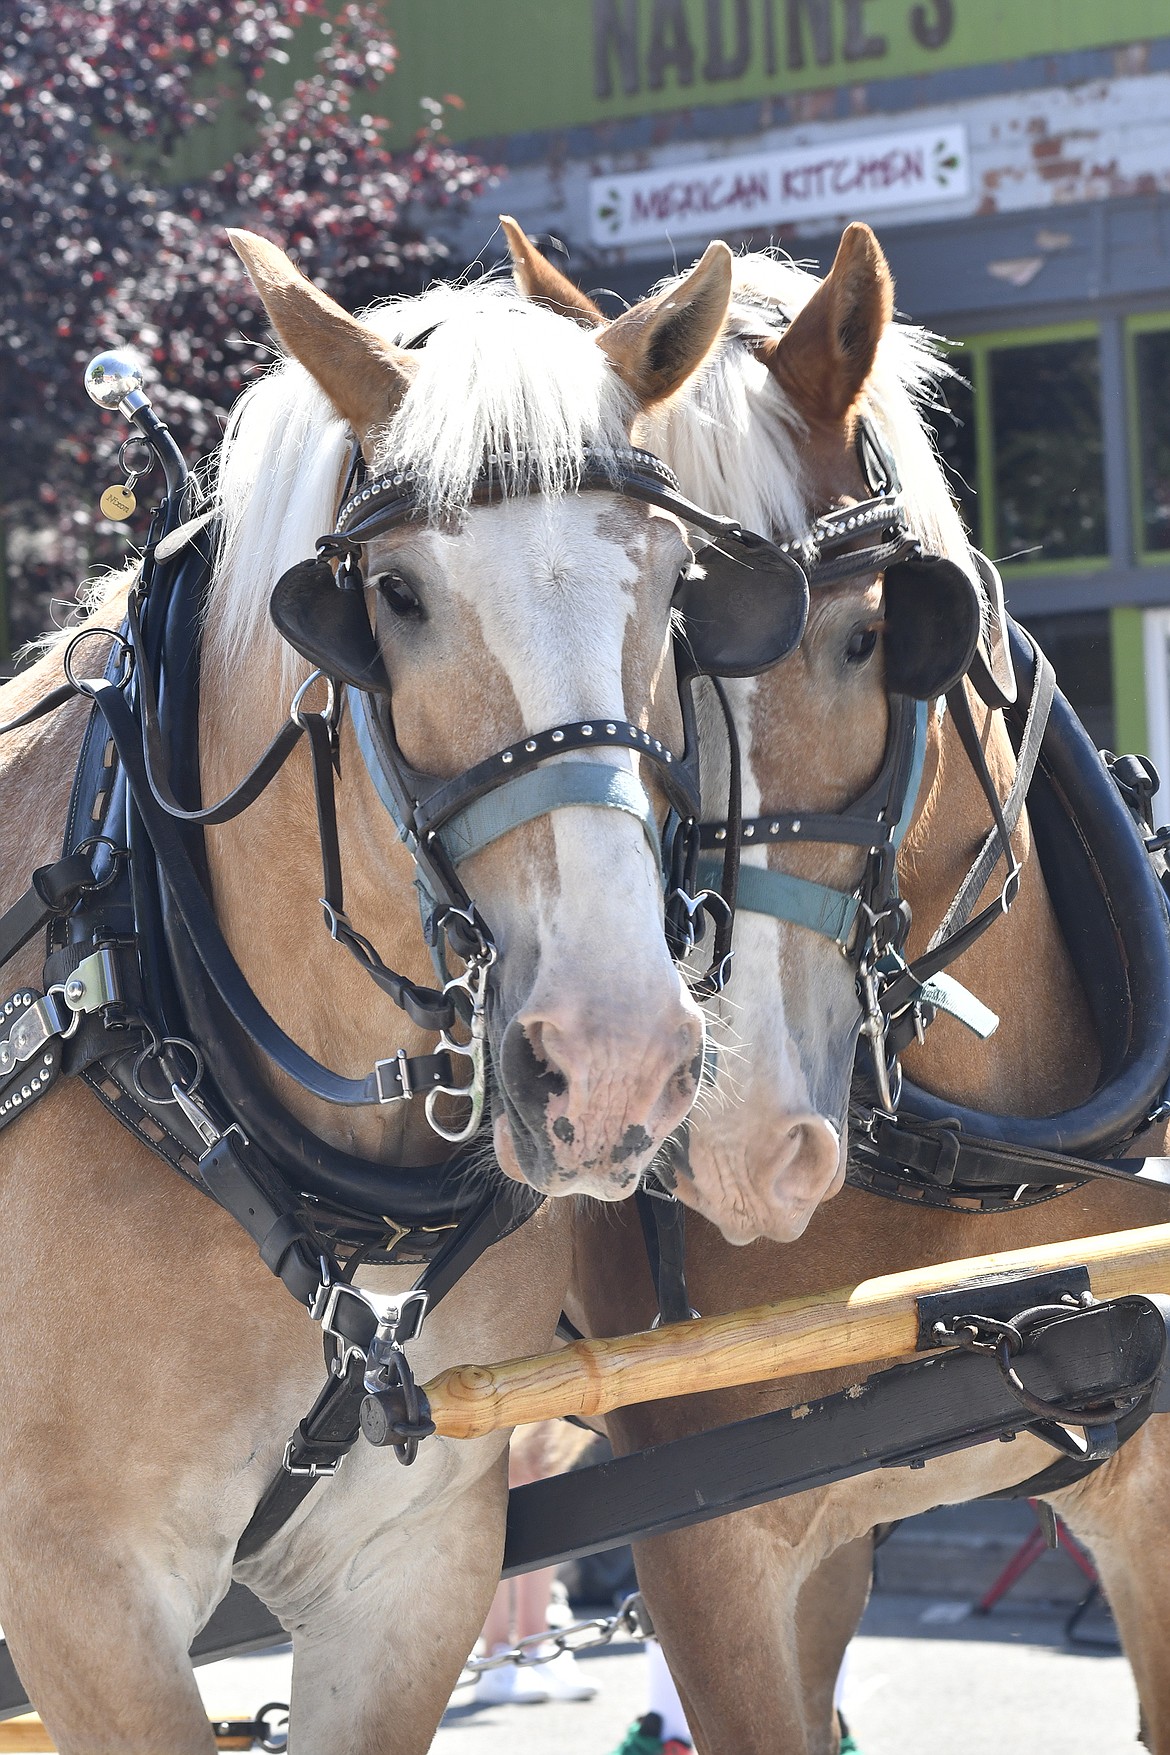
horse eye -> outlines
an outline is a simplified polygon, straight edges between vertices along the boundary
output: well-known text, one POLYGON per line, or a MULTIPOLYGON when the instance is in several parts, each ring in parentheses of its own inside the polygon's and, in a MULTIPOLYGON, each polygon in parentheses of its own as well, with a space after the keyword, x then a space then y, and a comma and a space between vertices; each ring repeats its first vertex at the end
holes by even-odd
POLYGON ((388 572, 377 576, 374 582, 375 587, 393 614, 404 619, 421 619, 423 615, 422 605, 414 591, 398 573, 388 572))
POLYGON ((875 651, 879 632, 871 626, 854 630, 847 643, 846 652, 846 659, 849 664, 858 665, 865 664, 875 651))

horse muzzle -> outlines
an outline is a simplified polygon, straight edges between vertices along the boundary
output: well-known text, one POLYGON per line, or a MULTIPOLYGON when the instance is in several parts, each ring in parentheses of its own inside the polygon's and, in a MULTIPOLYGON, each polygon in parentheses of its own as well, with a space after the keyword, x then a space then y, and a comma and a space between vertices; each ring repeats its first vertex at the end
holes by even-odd
POLYGON ((703 1066, 704 1024, 698 1008, 679 980, 675 992, 659 1005, 625 1003, 617 1020, 584 1007, 529 1004, 503 1028, 495 1056, 499 1102, 494 1123, 497 1155, 505 1172, 550 1194, 583 1194, 614 1201, 631 1193, 666 1137, 684 1120, 697 1095, 703 1066))

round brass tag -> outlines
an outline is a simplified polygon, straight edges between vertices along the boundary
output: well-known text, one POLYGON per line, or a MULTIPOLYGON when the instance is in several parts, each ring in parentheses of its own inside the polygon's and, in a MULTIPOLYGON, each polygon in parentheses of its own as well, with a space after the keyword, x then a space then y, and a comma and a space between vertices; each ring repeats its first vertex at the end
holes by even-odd
POLYGON ((105 518, 114 522, 122 522, 129 518, 136 509, 136 497, 128 487, 113 485, 104 491, 100 499, 100 510, 105 518))

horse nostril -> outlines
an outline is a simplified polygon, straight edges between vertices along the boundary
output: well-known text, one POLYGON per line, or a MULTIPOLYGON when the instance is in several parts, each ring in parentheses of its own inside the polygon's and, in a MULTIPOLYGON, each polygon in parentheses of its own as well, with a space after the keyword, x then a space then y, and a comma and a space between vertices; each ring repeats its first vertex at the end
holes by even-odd
POLYGON ((564 1095, 568 1087, 568 1079, 560 1067, 550 1060, 544 1024, 538 1017, 525 1022, 515 1019, 507 1027, 503 1036, 498 1064, 501 1081, 511 1103, 529 1127, 541 1131, 545 1127, 548 1107, 551 1101, 564 1095))
POLYGON ((783 1202, 795 1199, 801 1201, 822 1199, 838 1174, 841 1159, 842 1141, 837 1131, 825 1117, 810 1112, 794 1119, 787 1131, 777 1160, 773 1164, 774 1175, 773 1196, 783 1202))
POLYGON ((568 1077, 555 1051, 558 1032, 555 1026, 539 1019, 535 1019, 520 1026, 531 1056, 531 1075, 551 1097, 563 1095, 568 1087, 568 1077))

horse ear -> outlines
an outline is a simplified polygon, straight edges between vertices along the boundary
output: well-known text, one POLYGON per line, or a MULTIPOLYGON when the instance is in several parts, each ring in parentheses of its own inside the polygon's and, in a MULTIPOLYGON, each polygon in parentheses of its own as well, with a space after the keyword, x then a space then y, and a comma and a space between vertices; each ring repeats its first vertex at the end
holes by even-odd
POLYGON ((871 229, 863 223, 853 223, 845 230, 830 272, 782 336, 768 339, 758 347, 758 354, 799 412, 813 419, 842 420, 855 403, 872 370, 879 342, 893 314, 893 281, 883 253, 871 229))
POLYGON ((695 268, 680 284, 623 312, 599 337, 598 343, 643 408, 669 397, 701 366, 719 338, 729 306, 732 286, 732 254, 724 242, 712 242, 695 268))
POLYGON ((384 423, 394 411, 412 379, 414 363, 407 351, 397 349, 359 322, 304 277, 281 249, 262 237, 246 231, 228 229, 229 240, 245 266, 282 344, 310 373, 344 419, 362 439, 373 428, 384 423))
POLYGON ((527 299, 559 315, 568 317, 589 329, 604 327, 605 318, 598 307, 535 248, 520 226, 510 215, 500 215, 500 222, 510 253, 516 285, 527 299))

